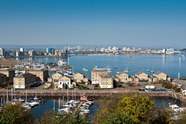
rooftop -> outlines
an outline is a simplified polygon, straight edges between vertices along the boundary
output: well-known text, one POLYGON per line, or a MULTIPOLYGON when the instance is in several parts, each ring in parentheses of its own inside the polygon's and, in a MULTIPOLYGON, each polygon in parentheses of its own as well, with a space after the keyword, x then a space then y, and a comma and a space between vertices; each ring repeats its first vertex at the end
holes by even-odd
POLYGON ((110 75, 106 74, 100 74, 100 77, 103 78, 112 78, 110 75))
POLYGON ((136 75, 139 75, 144 73, 145 74, 147 73, 141 72, 137 72, 136 75))

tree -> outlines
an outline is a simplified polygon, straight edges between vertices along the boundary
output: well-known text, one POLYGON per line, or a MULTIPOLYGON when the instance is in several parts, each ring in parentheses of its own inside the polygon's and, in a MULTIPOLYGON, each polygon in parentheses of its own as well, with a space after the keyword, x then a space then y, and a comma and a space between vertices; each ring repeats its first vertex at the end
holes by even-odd
POLYGON ((125 96, 122 98, 118 99, 112 98, 110 104, 107 104, 103 107, 102 108, 97 115, 95 121, 95 123, 100 124, 122 124, 141 123, 145 123, 147 119, 146 120, 146 115, 152 111, 153 111, 154 107, 154 103, 153 102, 149 97, 140 95, 128 95, 130 96, 125 96))
POLYGON ((146 116, 149 112, 153 111, 154 107, 154 104, 152 100, 150 100, 150 98, 146 96, 138 95, 131 95, 133 96, 128 96, 121 99, 117 105, 116 107, 116 111, 114 112, 119 113, 123 115, 127 115, 126 116, 131 118, 135 123, 144 122, 146 120, 146 116))
POLYGON ((64 124, 62 123, 69 124, 86 124, 86 118, 85 118, 78 112, 72 114, 68 113, 70 114, 67 114, 63 113, 65 114, 60 114, 56 112, 52 111, 46 111, 44 115, 41 120, 40 124, 64 124))
POLYGON ((156 108, 155 110, 148 114, 146 118, 147 118, 147 122, 145 123, 150 124, 173 124, 173 120, 172 122, 171 117, 170 111, 167 110, 169 109, 163 108, 156 108))
POLYGON ((131 118, 125 115, 123 115, 119 113, 111 113, 105 121, 106 124, 132 124, 133 122, 131 118))
POLYGON ((3 106, 2 111, 0 115, 0 123, 3 124, 28 124, 32 123, 32 119, 33 120, 31 115, 29 111, 28 111, 24 108, 22 107, 20 103, 18 103, 13 105, 11 104, 5 104, 7 105, 3 106))

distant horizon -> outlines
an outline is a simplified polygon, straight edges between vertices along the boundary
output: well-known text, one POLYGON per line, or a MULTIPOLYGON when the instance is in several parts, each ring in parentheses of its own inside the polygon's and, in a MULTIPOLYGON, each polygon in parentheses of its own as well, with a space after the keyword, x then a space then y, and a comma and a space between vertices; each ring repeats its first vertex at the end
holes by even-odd
POLYGON ((113 45, 115 44, 111 45, 113 44, 107 45, 89 45, 73 44, 30 44, 26 45, 18 44, 0 44, 0 48, 23 48, 21 47, 26 48, 45 48, 43 49, 48 48, 57 48, 55 49, 59 48, 72 47, 78 47, 78 45, 81 49, 81 47, 84 48, 96 48, 111 47, 116 47, 121 48, 125 47, 132 48, 132 47, 145 49, 166 49, 170 48, 177 49, 186 49, 186 47, 179 47, 181 48, 177 47, 166 46, 164 47, 147 47, 141 46, 125 45, 113 45))
POLYGON ((132 46, 146 48, 166 48, 168 47, 181 48, 186 45, 186 0, 0 0, 0 44, 21 44, 19 45, 46 44, 50 45, 53 44, 66 44, 91 45, 95 46, 100 45, 132 46))

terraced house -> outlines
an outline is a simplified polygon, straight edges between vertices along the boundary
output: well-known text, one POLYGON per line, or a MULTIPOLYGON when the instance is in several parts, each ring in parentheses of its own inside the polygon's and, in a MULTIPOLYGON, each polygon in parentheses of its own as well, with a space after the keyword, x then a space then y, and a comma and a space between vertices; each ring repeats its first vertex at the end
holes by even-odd
POLYGON ((28 88, 32 85, 36 83, 36 75, 35 75, 28 73, 24 73, 26 74, 22 74, 16 77, 15 76, 13 80, 14 84, 13 82, 13 87, 16 89, 23 89, 28 88))

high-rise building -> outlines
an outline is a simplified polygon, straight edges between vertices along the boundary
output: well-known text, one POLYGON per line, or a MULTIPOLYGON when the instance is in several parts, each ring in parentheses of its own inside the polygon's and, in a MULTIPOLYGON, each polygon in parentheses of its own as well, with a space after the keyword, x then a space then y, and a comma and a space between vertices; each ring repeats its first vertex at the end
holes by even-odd
POLYGON ((5 54, 5 50, 2 48, 0 48, 0 56, 4 56, 5 54))
POLYGON ((20 48, 20 52, 24 52, 24 48, 20 48))
POLYGON ((53 48, 46 48, 46 53, 49 55, 51 55, 55 54, 55 49, 53 48))
POLYGON ((17 51, 16 52, 16 57, 20 57, 21 56, 21 52, 17 51))
POLYGON ((36 55, 36 52, 33 50, 29 50, 28 53, 29 56, 31 57, 36 55))

